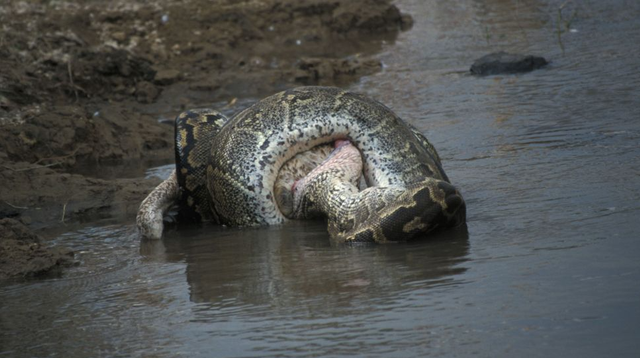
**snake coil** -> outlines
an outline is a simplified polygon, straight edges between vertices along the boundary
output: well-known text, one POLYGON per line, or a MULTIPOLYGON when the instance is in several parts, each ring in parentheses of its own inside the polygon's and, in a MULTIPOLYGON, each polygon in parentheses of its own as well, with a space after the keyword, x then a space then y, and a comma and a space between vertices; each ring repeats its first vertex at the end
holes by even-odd
POLYGON ((230 226, 248 226, 280 224, 292 218, 306 218, 321 215, 328 217, 331 238, 342 241, 370 241, 381 242, 405 240, 438 227, 453 226, 465 222, 465 203, 460 193, 449 181, 442 167, 436 150, 421 133, 403 121, 384 105, 361 95, 329 87, 301 87, 276 94, 258 102, 227 120, 222 114, 209 110, 190 111, 180 114, 176 121, 176 174, 166 181, 177 181, 178 193, 172 192, 174 186, 165 184, 162 193, 151 192, 152 200, 143 202, 138 217, 138 228, 143 236, 158 237, 148 228, 153 225, 146 220, 150 212, 159 211, 174 197, 184 207, 183 216, 211 221, 230 226), (343 180, 344 170, 339 168, 319 172, 312 180, 304 180, 304 187, 296 190, 295 211, 283 210, 277 192, 280 170, 302 153, 314 151, 336 141, 348 141, 351 147, 344 150, 345 155, 360 154, 365 189, 360 190, 356 180, 361 174, 343 180))

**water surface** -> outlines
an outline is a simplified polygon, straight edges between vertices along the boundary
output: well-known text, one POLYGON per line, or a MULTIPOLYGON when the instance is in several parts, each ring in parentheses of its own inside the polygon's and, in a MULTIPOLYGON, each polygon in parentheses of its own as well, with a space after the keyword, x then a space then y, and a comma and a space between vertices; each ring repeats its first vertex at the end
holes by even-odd
POLYGON ((416 25, 378 55, 385 65, 383 72, 364 78, 350 88, 374 96, 424 132, 440 152, 447 175, 460 187, 468 203, 468 227, 440 233, 430 239, 408 244, 350 247, 330 244, 323 223, 297 223, 281 227, 244 230, 205 227, 169 232, 161 242, 140 244, 130 223, 97 223, 68 232, 56 239, 78 251, 82 264, 60 278, 0 286, 0 356, 304 357, 333 356, 403 357, 442 356, 636 357, 640 352, 640 241, 640 89, 640 3, 635 1, 568 1, 558 21, 558 9, 564 1, 436 1, 402 0, 397 5, 413 16, 416 25), (523 75, 478 77, 468 75, 468 68, 475 58, 497 50, 543 55, 552 62, 547 68, 523 75))

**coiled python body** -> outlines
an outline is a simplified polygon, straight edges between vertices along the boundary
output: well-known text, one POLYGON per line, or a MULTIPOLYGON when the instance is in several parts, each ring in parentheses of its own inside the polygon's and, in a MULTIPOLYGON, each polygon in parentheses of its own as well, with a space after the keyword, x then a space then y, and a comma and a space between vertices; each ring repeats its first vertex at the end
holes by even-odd
POLYGON ((196 116, 198 124, 189 129, 176 129, 177 180, 182 194, 171 192, 174 188, 165 184, 170 193, 156 193, 156 199, 142 205, 137 224, 144 236, 148 212, 159 210, 158 197, 165 205, 179 195, 184 205, 195 208, 203 218, 231 226, 248 226, 282 224, 290 218, 308 218, 319 215, 328 216, 330 236, 341 241, 373 241, 380 242, 402 240, 438 227, 454 225, 465 221, 465 204, 460 194, 450 183, 442 168, 437 153, 424 136, 405 123, 384 105, 363 96, 335 88, 317 87, 303 87, 282 92, 262 100, 226 121, 217 113, 196 116), (301 178, 294 191, 277 194, 282 185, 276 181, 283 165, 300 153, 316 150, 337 141, 348 143, 335 151, 337 159, 346 153, 354 159, 353 150, 360 154, 363 175, 367 189, 361 190, 356 186, 360 173, 347 175, 338 165, 326 165, 330 170, 316 170, 313 178, 301 178), (208 155, 198 154, 185 148, 203 143, 208 155), (210 138, 203 137, 198 128, 212 128, 212 122, 216 128, 210 138), (195 168, 207 175, 195 175, 195 168), (292 201, 282 199, 291 196, 292 201))

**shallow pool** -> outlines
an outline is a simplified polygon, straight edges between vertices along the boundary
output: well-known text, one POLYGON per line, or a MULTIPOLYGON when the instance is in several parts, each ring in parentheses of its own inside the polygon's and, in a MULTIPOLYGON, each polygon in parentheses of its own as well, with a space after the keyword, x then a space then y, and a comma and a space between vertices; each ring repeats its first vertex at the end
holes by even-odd
POLYGON ((481 356, 631 357, 640 354, 640 124, 640 1, 569 1, 557 16, 564 1, 521 0, 503 1, 440 1, 402 0, 397 6, 414 17, 415 26, 378 55, 385 65, 383 72, 362 79, 350 88, 373 96, 423 131, 439 151, 448 175, 467 199, 468 225, 413 243, 355 247, 330 244, 323 222, 295 223, 281 227, 238 230, 208 226, 169 232, 161 242, 139 243, 131 223, 101 222, 80 226, 55 240, 75 249, 82 264, 59 278, 0 286, 0 356, 291 357, 367 356, 372 357, 481 356), (542 55, 552 62, 546 68, 522 75, 473 77, 467 71, 474 59, 497 50, 542 55))

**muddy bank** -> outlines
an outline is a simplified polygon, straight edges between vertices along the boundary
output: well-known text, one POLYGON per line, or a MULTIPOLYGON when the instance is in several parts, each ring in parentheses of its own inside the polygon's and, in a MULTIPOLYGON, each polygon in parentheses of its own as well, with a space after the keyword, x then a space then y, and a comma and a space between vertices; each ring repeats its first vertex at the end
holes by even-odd
MULTIPOLYGON (((172 126, 162 121, 187 108, 210 106, 214 103, 229 103, 228 111, 233 111, 236 98, 261 97, 279 90, 303 84, 343 85, 381 69, 381 63, 373 56, 385 42, 392 42, 399 32, 410 28, 413 21, 386 0, 361 0, 345 2, 320 0, 216 1, 193 0, 187 1, 163 0, 149 4, 140 0, 103 3, 83 0, 32 3, 8 0, 0 9, 0 129, 0 217, 22 220, 20 230, 26 230, 25 222, 33 229, 46 229, 65 222, 86 221, 117 215, 133 220, 139 202, 159 181, 135 176, 103 178, 110 165, 124 162, 143 165, 141 161, 172 162, 172 126), (88 165, 94 168, 88 174, 78 169, 88 165)), ((21 253, 30 240, 15 238, 3 241, 3 256, 19 265, 21 253)), ((26 269, 5 270, 21 276, 31 269, 26 269)), ((39 250, 47 249, 38 240, 39 250)))
POLYGON ((41 237, 35 234, 30 230, 21 222, 17 220, 5 218, 0 220, 0 280, 10 277, 19 276, 31 276, 48 273, 73 264, 73 252, 65 248, 57 247, 53 248, 45 246, 41 237))
POLYGON ((43 166, 32 165, 24 162, 6 164, 0 174, 0 181, 10 184, 0 187, 0 196, 3 202, 0 206, 0 213, 3 217, 16 218, 28 218, 28 222, 34 226, 45 228, 67 222, 84 221, 108 217, 134 217, 140 203, 152 188, 160 183, 160 179, 124 178, 107 180, 59 171, 43 166), (20 190, 15 190, 12 186, 20 190))

